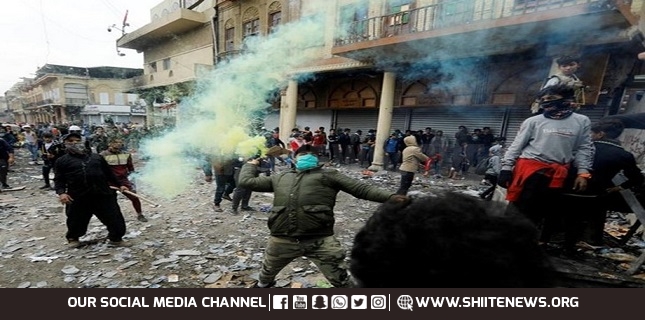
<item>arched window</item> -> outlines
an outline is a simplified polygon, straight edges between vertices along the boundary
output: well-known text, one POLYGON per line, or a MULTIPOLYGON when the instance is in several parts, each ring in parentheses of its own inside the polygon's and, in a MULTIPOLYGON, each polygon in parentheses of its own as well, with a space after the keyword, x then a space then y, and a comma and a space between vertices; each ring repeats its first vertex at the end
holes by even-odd
POLYGON ((281 4, 279 1, 275 1, 269 5, 269 9, 268 11, 269 15, 268 20, 268 32, 269 34, 275 32, 275 31, 280 24, 281 22, 281 17, 282 11, 281 4))

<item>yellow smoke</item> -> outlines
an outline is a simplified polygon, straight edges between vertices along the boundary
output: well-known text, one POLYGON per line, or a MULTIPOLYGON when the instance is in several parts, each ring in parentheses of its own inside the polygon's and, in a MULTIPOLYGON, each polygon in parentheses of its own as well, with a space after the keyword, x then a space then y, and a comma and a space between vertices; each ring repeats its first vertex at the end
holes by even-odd
POLYGON ((141 171, 138 180, 143 189, 159 197, 174 197, 192 185, 194 171, 206 157, 227 158, 249 157, 259 154, 264 155, 266 139, 261 133, 253 131, 251 123, 263 122, 263 117, 270 105, 268 100, 276 90, 283 88, 294 75, 290 74, 295 68, 319 59, 325 32, 323 19, 312 17, 307 19, 284 25, 268 37, 256 37, 245 45, 247 49, 244 54, 229 62, 218 64, 212 73, 198 82, 195 96, 184 98, 179 106, 181 114, 181 123, 173 130, 154 140, 146 141, 142 144, 142 154, 148 157, 148 161, 141 171))

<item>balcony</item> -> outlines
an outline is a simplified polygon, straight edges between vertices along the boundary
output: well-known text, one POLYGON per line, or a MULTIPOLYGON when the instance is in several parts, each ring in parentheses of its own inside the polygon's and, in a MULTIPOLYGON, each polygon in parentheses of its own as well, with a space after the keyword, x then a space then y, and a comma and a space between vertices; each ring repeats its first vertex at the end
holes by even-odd
POLYGON ((645 0, 624 1, 620 0, 441 0, 436 4, 412 9, 388 15, 373 17, 351 23, 346 34, 337 37, 332 50, 333 54, 359 60, 372 60, 385 57, 402 61, 413 59, 442 59, 514 53, 520 52, 545 44, 570 44, 575 38, 575 45, 603 44, 622 42, 630 40, 624 31, 638 24, 640 10, 645 0))
POLYGON ((163 40, 168 39, 176 35, 181 34, 199 27, 205 24, 209 18, 203 13, 181 8, 171 13, 164 18, 158 19, 130 33, 126 34, 117 40, 117 47, 122 48, 134 49, 140 52, 146 48, 159 43, 163 40))
POLYGON ((217 63, 230 61, 230 60, 235 58, 243 53, 243 50, 228 50, 230 51, 226 51, 220 52, 217 56, 217 63))

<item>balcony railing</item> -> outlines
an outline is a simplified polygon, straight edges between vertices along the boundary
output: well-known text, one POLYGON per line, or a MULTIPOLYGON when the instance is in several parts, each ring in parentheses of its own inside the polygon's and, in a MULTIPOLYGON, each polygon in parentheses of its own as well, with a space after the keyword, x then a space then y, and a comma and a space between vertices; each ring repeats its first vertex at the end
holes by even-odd
POLYGON ((217 60, 218 64, 220 62, 228 61, 242 54, 243 52, 243 50, 231 50, 227 51, 221 52, 217 55, 217 60))
POLYGON ((66 105, 69 106, 84 106, 88 104, 89 104, 89 99, 73 98, 66 98, 65 101, 66 105))
MULTIPOLYGON (((358 42, 373 40, 395 36, 435 30, 450 27, 469 24, 476 22, 493 20, 553 10, 560 10, 565 7, 578 6, 587 6, 587 12, 595 12, 613 10, 620 6, 633 6, 637 2, 642 5, 643 0, 626 1, 622 0, 443 0, 435 4, 408 10, 388 15, 373 17, 363 20, 352 22, 347 29, 347 33, 336 37, 335 46, 340 46, 358 42)), ((632 10, 632 14, 638 15, 637 10, 632 10)))

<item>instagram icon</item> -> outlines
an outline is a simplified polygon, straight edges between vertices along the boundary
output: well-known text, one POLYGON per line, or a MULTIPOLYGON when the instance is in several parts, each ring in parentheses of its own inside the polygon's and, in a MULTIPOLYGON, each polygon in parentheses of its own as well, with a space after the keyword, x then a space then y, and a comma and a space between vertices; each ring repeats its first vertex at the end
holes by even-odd
POLYGON ((386 295, 372 295, 371 298, 371 309, 386 309, 387 305, 386 295))

